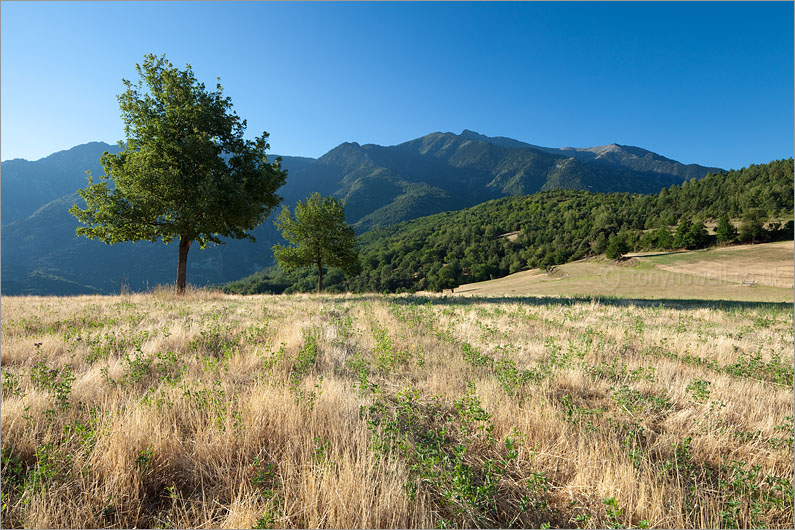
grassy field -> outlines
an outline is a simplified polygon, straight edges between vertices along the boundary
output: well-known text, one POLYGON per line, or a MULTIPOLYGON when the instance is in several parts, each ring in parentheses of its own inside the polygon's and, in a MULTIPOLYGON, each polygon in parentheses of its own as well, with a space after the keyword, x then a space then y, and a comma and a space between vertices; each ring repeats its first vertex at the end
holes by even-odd
POLYGON ((612 296, 636 298, 764 301, 773 302, 793 302, 793 241, 739 246, 697 251, 629 254, 629 259, 618 263, 602 258, 594 258, 568 263, 557 267, 550 273, 536 269, 520 272, 495 280, 463 285, 455 289, 455 293, 466 295, 523 295, 612 296))
POLYGON ((236 296, 194 292, 182 300, 167 294, 64 298, 2 297, 2 523, 4 527, 583 527, 793 527, 793 306, 774 303, 595 300, 535 297, 343 296, 236 296))
POLYGON ((793 285, 795 248, 792 241, 755 245, 744 245, 710 249, 701 251, 639 254, 634 255, 655 265, 659 269, 690 274, 732 283, 753 282, 763 285, 793 290, 793 285))

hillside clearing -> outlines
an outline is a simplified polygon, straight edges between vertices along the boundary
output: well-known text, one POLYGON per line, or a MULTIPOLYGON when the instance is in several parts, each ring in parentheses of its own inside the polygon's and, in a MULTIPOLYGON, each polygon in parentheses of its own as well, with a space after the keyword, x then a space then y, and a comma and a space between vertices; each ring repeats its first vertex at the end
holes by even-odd
POLYGON ((629 254, 630 259, 618 263, 598 258, 575 261, 555 267, 551 273, 536 269, 520 272, 494 280, 462 285, 455 289, 455 294, 484 296, 501 295, 515 296, 532 295, 557 296, 612 296, 645 299, 681 299, 793 302, 793 241, 754 245, 746 245, 699 251, 629 254), (742 281, 756 281, 755 285, 743 284, 742 281))
POLYGON ((542 527, 793 527, 793 310, 789 305, 695 302, 683 309, 664 302, 642 306, 620 300, 584 301, 535 297, 512 299, 418 296, 231 296, 198 292, 182 300, 166 294, 68 298, 2 297, 2 433, 4 527, 542 527))
POLYGON ((637 253, 632 255, 654 264, 660 269, 691 274, 708 278, 715 278, 735 283, 750 282, 792 290, 793 286, 795 247, 792 240, 765 244, 732 246, 698 251, 671 253, 637 253))

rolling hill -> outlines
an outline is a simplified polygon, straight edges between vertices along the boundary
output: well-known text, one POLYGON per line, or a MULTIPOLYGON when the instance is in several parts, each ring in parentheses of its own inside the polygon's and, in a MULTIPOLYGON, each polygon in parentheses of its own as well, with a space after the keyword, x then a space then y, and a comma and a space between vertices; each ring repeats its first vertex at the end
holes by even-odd
POLYGON ((590 258, 567 263, 548 271, 534 269, 518 272, 501 278, 463 285, 456 288, 454 294, 464 296, 608 296, 634 299, 724 300, 778 302, 793 302, 793 241, 752 245, 741 245, 715 249, 658 253, 641 253, 621 262, 597 258, 590 258))
MULTIPOLYGON (((345 200, 347 217, 359 233, 442 212, 470 207, 494 199, 556 189, 649 193, 719 169, 681 164, 640 148, 614 145, 591 148, 545 148, 503 137, 491 138, 466 130, 459 134, 437 132, 393 146, 345 142, 317 159, 284 156, 282 164, 289 171, 286 185, 278 191, 288 206, 316 191, 345 200)), ((85 170, 100 176, 99 158, 102 152, 119 148, 94 141, 37 161, 13 160, 2 162, 2 293, 7 294, 70 294, 96 292, 117 292, 123 282, 133 290, 173 281, 176 247, 141 242, 109 246, 74 236, 77 223, 66 210, 81 199, 74 192, 85 184, 85 170)), ((258 242, 230 241, 221 246, 192 252, 188 261, 188 282, 200 285, 234 281, 272 264, 271 245, 282 241, 269 219, 252 232, 258 242)))

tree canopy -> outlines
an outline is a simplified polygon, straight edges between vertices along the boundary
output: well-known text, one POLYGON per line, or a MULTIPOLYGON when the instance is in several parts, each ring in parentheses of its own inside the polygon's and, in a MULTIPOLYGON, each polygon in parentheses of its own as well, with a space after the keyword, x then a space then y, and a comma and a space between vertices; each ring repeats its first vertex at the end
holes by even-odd
POLYGON ((220 83, 210 92, 196 78, 189 64, 184 71, 174 67, 165 57, 149 54, 136 69, 139 75, 137 83, 123 79, 126 90, 118 96, 126 139, 118 144, 123 150, 117 154, 105 152, 100 159, 105 172, 96 183, 89 173, 88 186, 79 192, 87 204, 84 209, 76 205, 69 211, 85 226, 77 227, 77 234, 111 244, 123 241, 161 241, 168 243, 179 237, 177 292, 184 292, 188 249, 194 240, 202 247, 222 243, 221 237, 254 239, 248 232, 262 223, 281 199, 275 191, 285 183, 286 172, 281 169, 279 158, 269 163, 266 153, 268 132, 251 140, 243 139, 246 123, 232 109, 231 98, 224 97, 220 83))
POLYGON ((286 240, 294 246, 275 245, 273 249, 276 260, 284 268, 288 270, 313 265, 317 267, 318 277, 317 291, 321 293, 323 286, 323 265, 337 267, 349 274, 358 274, 360 267, 353 228, 345 220, 344 207, 340 201, 331 197, 324 197, 314 192, 305 202, 299 201, 295 207, 295 219, 287 207, 283 208, 275 223, 286 240))

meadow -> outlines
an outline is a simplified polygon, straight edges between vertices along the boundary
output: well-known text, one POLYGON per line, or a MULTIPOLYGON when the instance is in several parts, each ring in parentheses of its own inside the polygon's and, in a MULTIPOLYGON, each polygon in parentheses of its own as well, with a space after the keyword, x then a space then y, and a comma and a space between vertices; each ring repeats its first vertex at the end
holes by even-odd
POLYGON ((630 253, 620 262, 597 256, 571 262, 554 267, 551 271, 532 269, 515 273, 498 279, 462 285, 453 290, 458 294, 482 296, 509 295, 546 295, 620 297, 645 299, 720 300, 779 302, 793 302, 793 241, 748 245, 737 245, 689 251, 661 251, 630 253))
POLYGON ((680 528, 793 527, 793 309, 791 303, 647 300, 577 297, 343 295, 237 296, 196 290, 181 299, 165 291, 117 296, 2 297, 2 523, 4 527, 375 527, 477 527, 680 528))

